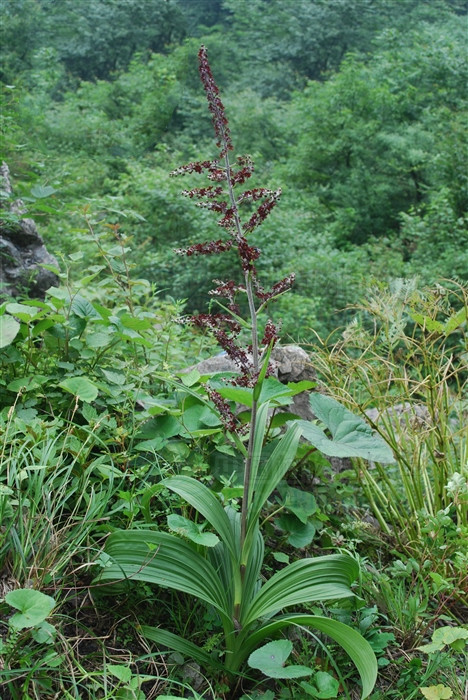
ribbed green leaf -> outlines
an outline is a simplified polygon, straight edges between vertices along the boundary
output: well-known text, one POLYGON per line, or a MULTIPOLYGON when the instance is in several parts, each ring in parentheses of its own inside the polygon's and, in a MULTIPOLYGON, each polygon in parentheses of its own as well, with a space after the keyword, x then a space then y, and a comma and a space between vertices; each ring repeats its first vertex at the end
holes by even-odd
POLYGON ((278 612, 286 607, 312 601, 339 599, 352 596, 351 585, 358 575, 358 565, 354 559, 346 555, 330 555, 316 558, 298 560, 284 568, 275 574, 264 584, 255 598, 246 609, 241 621, 246 628, 260 617, 278 612))
POLYGON ((174 650, 189 658, 193 659, 205 667, 212 667, 220 669, 224 668, 223 664, 217 661, 213 658, 204 650, 200 648, 193 643, 180 636, 165 630, 145 625, 141 627, 142 634, 147 638, 156 643, 174 650))
POLYGON ((203 484, 190 477, 184 476, 177 476, 163 480, 162 484, 179 495, 197 510, 211 524, 225 544, 233 557, 238 558, 238 545, 234 536, 231 523, 227 515, 220 502, 214 493, 203 484))
POLYGON ((323 617, 304 614, 292 614, 279 617, 272 621, 267 623, 250 635, 242 646, 240 664, 244 661, 253 650, 265 639, 272 636, 278 631, 293 624, 310 627, 318 630, 330 637, 340 645, 351 658, 359 673, 362 683, 362 699, 366 698, 373 690, 377 676, 377 661, 374 653, 369 643, 355 630, 341 622, 323 617))
POLYGON ((301 433, 301 428, 294 423, 288 430, 271 455, 264 467, 257 475, 255 486, 255 492, 248 519, 248 529, 250 530, 258 520, 261 510, 265 503, 268 497, 276 487, 290 466, 296 454, 297 447, 301 433))
POLYGON ((255 431, 253 446, 251 466, 251 474, 248 495, 249 503, 251 503, 256 482, 264 440, 268 415, 269 403, 267 402, 260 406, 257 412, 255 431))
POLYGON ((123 578, 144 581, 180 591, 193 595, 212 605, 221 613, 223 620, 230 619, 225 589, 213 566, 206 559, 183 540, 168 533, 139 531, 120 531, 112 534, 106 542, 105 551, 113 561, 112 565, 104 569, 99 576, 100 581, 119 580, 123 578))

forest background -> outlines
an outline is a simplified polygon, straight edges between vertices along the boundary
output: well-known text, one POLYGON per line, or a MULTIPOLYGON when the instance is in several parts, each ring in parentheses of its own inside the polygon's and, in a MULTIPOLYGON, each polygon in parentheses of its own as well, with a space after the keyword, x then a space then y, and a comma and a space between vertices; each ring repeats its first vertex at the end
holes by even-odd
MULTIPOLYGON (((232 279, 237 266, 231 254, 179 257, 173 253, 219 236, 214 216, 179 192, 200 182, 169 177, 176 167, 215 156, 211 121, 197 68, 197 52, 204 43, 226 107, 236 154, 250 153, 256 165, 255 185, 283 192, 280 204, 248 239, 262 251, 257 270, 266 289, 295 272, 295 286, 271 304, 272 319, 282 322, 282 344, 295 341, 309 350, 318 400, 341 400, 337 423, 379 433, 396 462, 372 461, 321 417, 332 437, 298 444, 291 469, 265 503, 266 573, 275 576, 298 557, 347 552, 360 564, 356 603, 310 605, 310 611, 344 622, 363 635, 378 657, 379 677, 372 699, 459 698, 466 690, 466 551, 467 525, 466 338, 468 253, 466 115, 466 3, 458 0, 3 0, 0 30, 2 159, 9 164, 14 195, 23 201, 57 263, 58 280, 41 301, 24 294, 0 301, 0 693, 14 700, 32 697, 149 698, 184 689, 191 697, 298 698, 298 687, 314 698, 355 697, 361 684, 346 654, 317 638, 296 640, 295 657, 309 666, 312 683, 277 678, 267 687, 261 674, 250 671, 244 687, 228 687, 224 675, 192 676, 186 662, 195 643, 210 661, 223 655, 219 622, 204 606, 143 576, 123 597, 96 584, 96 570, 109 574, 108 534, 118 531, 176 532, 181 547, 196 548, 210 538, 183 499, 162 489, 168 478, 190 475, 224 501, 238 506, 245 462, 225 429, 210 389, 218 387, 236 408, 237 389, 181 369, 219 351, 213 338, 180 319, 208 309, 213 279, 232 279), (190 643, 178 657, 155 648, 141 634, 141 624, 166 627, 190 643), (19 622, 15 612, 46 598, 34 621, 19 622), (352 459, 337 468, 321 454, 352 459)), ((265 439, 266 456, 283 444, 284 409, 305 384, 280 385, 269 377, 274 411, 265 439)), ((14 235, 24 214, 11 207, 11 194, 2 190, 2 230, 14 235)), ((258 327, 266 328, 267 315, 261 312, 258 327)))
POLYGON ((97 254, 83 221, 83 207, 108 224, 118 224, 122 233, 133 236, 131 257, 139 275, 153 282, 161 295, 187 300, 186 311, 203 310, 212 280, 231 266, 228 256, 201 258, 194 267, 189 260, 174 258, 173 249, 209 238, 213 225, 208 212, 198 212, 195 227, 193 206, 179 197, 181 183, 168 177, 174 166, 211 152, 210 125, 199 84, 195 56, 201 43, 207 44, 239 151, 253 154, 259 180, 272 189, 283 187, 282 201, 263 230, 261 274, 272 281, 294 270, 297 277, 293 292, 277 301, 276 317, 283 319, 283 336, 298 341, 313 341, 313 330, 324 335, 350 318, 345 305, 357 302, 364 289, 402 278, 418 279, 421 285, 445 277, 464 278, 468 269, 466 128, 466 4, 460 0, 333 0, 329 2, 302 0, 10 0, 4 3, 0 37, 1 53, 3 157, 10 165, 16 196, 22 197, 39 226, 49 250, 58 257, 83 252, 83 264, 90 265, 97 254))

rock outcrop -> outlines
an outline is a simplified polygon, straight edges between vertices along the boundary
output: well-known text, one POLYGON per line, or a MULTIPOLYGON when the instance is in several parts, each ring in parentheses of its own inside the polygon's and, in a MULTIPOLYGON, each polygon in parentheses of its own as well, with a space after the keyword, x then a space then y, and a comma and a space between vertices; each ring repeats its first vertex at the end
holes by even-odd
POLYGON ((3 192, 4 196, 0 202, 0 296, 17 296, 23 293, 35 298, 43 299, 48 288, 58 283, 58 278, 54 273, 42 267, 43 264, 58 266, 57 260, 48 252, 33 220, 29 218, 23 218, 26 209, 22 201, 13 199, 13 193, 10 180, 9 169, 5 162, 0 167, 0 187, 3 192))
MULTIPOLYGON (((274 373, 282 383, 295 382, 306 380, 316 381, 316 373, 305 350, 295 345, 275 346, 272 352, 271 359, 274 369, 274 373)), ((229 358, 227 354, 223 354, 209 358, 185 370, 197 369, 201 375, 222 372, 238 372, 238 366, 229 358)), ((310 392, 306 391, 293 397, 293 404, 287 409, 303 418, 309 420, 313 418, 308 398, 310 392)))

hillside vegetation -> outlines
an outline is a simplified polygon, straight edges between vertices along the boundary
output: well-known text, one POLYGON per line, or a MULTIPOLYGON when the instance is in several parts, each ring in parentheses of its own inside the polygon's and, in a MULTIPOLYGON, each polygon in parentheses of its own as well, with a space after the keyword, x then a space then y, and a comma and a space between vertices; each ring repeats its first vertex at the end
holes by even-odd
POLYGON ((0 295, 0 695, 9 700, 68 698, 276 700, 289 698, 460 699, 466 694, 468 496, 467 373, 468 248, 466 3, 454 0, 8 0, 0 25, 2 159, 9 165, 13 194, 1 189, 0 232, 17 233, 22 215, 33 218, 57 263, 47 267, 58 279, 41 300, 24 288, 16 298, 0 295), (277 341, 298 344, 310 355, 306 376, 281 384, 269 362, 277 341), (237 371, 204 374, 191 366, 222 351, 237 371), (296 414, 296 396, 304 398, 309 418, 296 414))

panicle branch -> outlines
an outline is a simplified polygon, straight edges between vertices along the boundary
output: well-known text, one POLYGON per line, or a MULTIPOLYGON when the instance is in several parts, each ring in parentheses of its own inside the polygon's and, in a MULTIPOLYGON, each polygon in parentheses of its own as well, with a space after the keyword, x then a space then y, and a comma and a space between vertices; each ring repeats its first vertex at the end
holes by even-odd
POLYGON ((210 111, 212 115, 213 124, 217 138, 217 146, 221 149, 220 158, 224 157, 229 150, 233 150, 228 122, 225 112, 224 106, 219 96, 219 90, 214 80, 207 57, 206 47, 202 45, 198 53, 199 63, 199 72, 206 94, 210 111))

